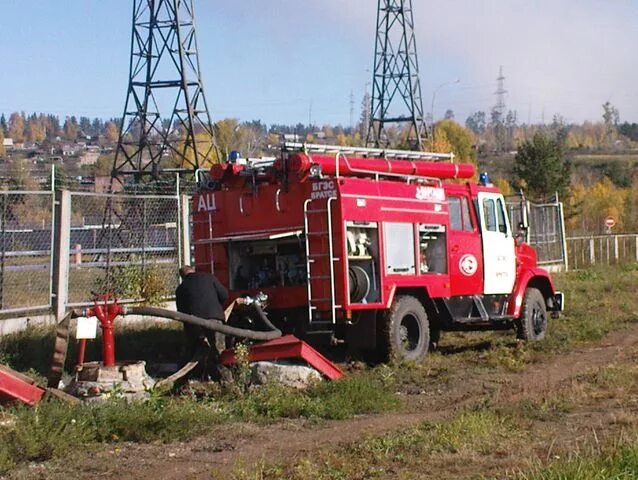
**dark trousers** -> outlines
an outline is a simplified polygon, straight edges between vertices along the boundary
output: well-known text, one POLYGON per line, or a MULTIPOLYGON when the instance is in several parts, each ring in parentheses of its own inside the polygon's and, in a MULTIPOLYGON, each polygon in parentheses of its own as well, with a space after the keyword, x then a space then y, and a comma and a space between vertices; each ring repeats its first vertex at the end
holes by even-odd
POLYGON ((184 363, 191 361, 198 353, 203 351, 201 361, 197 368, 193 370, 193 377, 217 377, 217 367, 219 356, 216 343, 216 332, 194 325, 188 324, 184 324, 185 348, 184 363))

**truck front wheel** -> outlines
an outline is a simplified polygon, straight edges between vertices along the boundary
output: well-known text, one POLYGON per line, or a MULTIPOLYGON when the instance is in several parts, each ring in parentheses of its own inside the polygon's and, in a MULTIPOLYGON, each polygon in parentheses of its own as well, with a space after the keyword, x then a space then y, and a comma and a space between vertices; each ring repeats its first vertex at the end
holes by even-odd
POLYGON ((520 318, 516 322, 517 338, 529 341, 535 341, 544 338, 546 332, 548 319, 545 300, 541 292, 535 288, 527 288, 525 294, 522 307, 522 313, 520 318))
POLYGON ((408 360, 418 362, 424 359, 428 351, 430 340, 428 316, 422 304, 416 297, 406 296, 396 296, 391 307, 384 315, 381 331, 380 346, 383 350, 384 356, 389 360, 408 360))

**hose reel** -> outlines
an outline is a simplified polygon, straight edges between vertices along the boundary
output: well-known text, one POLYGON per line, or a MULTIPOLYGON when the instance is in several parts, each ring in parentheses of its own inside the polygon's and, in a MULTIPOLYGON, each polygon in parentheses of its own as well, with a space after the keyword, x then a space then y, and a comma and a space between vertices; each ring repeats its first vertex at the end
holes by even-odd
POLYGON ((371 280, 369 275, 365 269, 358 265, 351 265, 348 270, 350 301, 352 303, 358 303, 364 300, 370 292, 371 284, 371 280))

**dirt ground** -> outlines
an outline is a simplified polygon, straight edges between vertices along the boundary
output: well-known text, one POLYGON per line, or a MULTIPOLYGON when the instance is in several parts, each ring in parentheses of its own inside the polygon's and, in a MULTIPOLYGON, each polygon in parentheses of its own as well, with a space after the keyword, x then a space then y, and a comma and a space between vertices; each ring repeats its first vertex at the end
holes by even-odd
MULTIPOLYGON (((293 465, 302 459, 333 451, 364 438, 450 418, 460 411, 487 403, 491 406, 502 408, 525 401, 540 402, 564 394, 576 380, 594 369, 614 365, 634 366, 638 357, 638 325, 633 325, 611 334, 596 343, 565 354, 548 356, 528 365, 520 372, 504 373, 486 369, 473 372, 471 376, 455 375, 432 391, 419 391, 405 396, 407 408, 399 413, 362 416, 351 420, 313 422, 305 420, 283 421, 269 425, 237 424, 217 426, 205 437, 186 442, 166 444, 128 444, 110 445, 100 451, 79 452, 64 462, 58 461, 24 467, 13 473, 11 478, 93 478, 170 479, 231 478, 238 465, 249 469, 259 462, 293 465)), ((480 475, 503 477, 531 455, 542 462, 578 446, 583 439, 594 436, 598 440, 616 434, 622 423, 619 418, 634 422, 637 412, 633 412, 635 398, 618 398, 614 393, 602 398, 590 399, 580 403, 569 415, 532 424, 529 446, 519 452, 511 451, 491 457, 491 461, 473 465, 447 464, 443 461, 431 465, 430 478, 475 478, 480 475)), ((386 478, 402 478, 389 473, 386 478)))

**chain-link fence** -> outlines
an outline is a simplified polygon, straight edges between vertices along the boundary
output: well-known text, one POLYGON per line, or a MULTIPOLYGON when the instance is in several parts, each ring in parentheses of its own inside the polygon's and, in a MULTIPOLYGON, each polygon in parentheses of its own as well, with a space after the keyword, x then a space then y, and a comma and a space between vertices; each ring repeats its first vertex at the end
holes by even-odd
POLYGON ((527 224, 526 241, 536 249, 539 265, 550 267, 566 267, 567 256, 562 203, 557 201, 545 204, 534 204, 519 197, 518 200, 508 199, 507 203, 511 224, 515 230, 520 224, 527 224))
POLYGON ((171 295, 177 285, 177 271, 180 261, 179 249, 180 237, 180 198, 176 196, 148 195, 143 196, 94 194, 77 192, 71 194, 71 223, 68 292, 70 306, 88 303, 98 293, 111 292, 120 299, 160 298, 171 295))
POLYGON ((52 238, 52 225, 53 193, 44 191, 1 191, 0 196, 0 313, 8 313, 29 310, 47 309, 51 306, 52 238))

